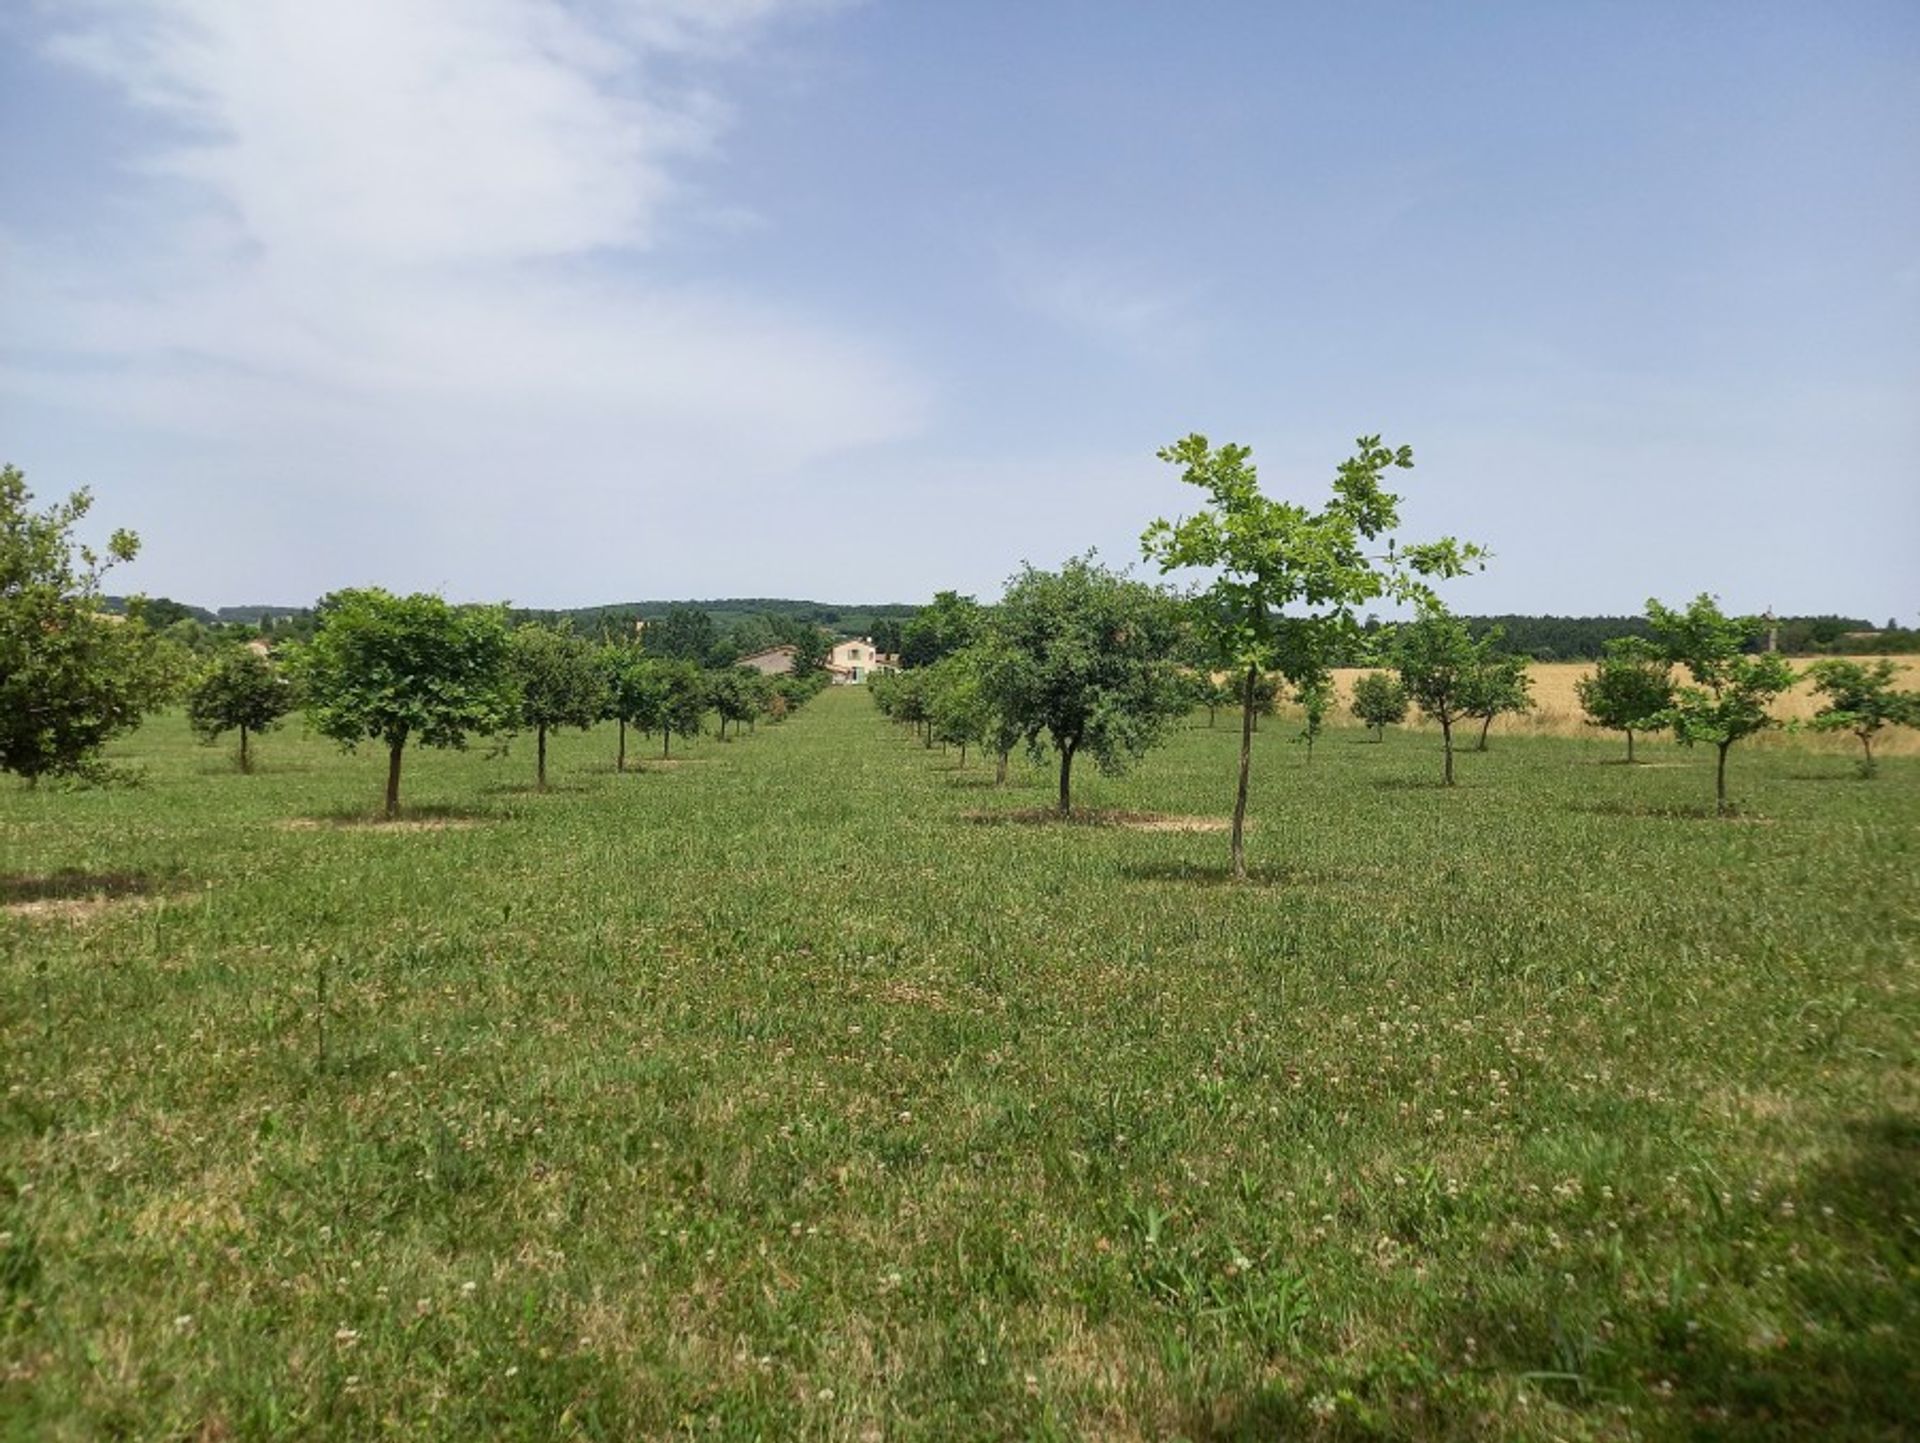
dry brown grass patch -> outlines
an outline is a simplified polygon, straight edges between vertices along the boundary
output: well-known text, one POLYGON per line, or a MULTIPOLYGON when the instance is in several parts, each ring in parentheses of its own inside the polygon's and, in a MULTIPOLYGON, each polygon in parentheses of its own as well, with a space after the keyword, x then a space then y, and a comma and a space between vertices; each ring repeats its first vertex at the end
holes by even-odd
POLYGON ((1075 809, 1064 815, 1051 807, 1011 810, 979 810, 963 813, 963 820, 980 825, 1041 825, 1054 824, 1120 828, 1145 832, 1212 833, 1227 832, 1231 826, 1230 818, 1103 809, 1075 809))
POLYGON ((386 833, 411 833, 474 829, 487 824, 485 818, 448 816, 389 820, 384 818, 321 818, 305 817, 286 819, 278 824, 282 830, 299 831, 362 830, 386 833))

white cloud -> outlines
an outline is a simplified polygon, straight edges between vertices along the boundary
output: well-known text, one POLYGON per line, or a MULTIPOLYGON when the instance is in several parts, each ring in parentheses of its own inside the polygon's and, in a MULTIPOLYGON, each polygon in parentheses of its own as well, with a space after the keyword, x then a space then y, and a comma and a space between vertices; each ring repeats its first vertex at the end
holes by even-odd
POLYGON ((691 187, 689 168, 714 156, 734 113, 711 89, 733 60, 783 20, 831 7, 809 0, 91 0, 57 9, 45 52, 113 86, 149 123, 121 201, 139 220, 108 254, 15 236, 1 278, 12 356, 0 390, 231 446, 297 477, 316 445, 420 455, 456 437, 460 475, 420 481, 472 505, 522 482, 529 455, 551 459, 550 499, 588 504, 613 488, 696 464, 724 473, 767 473, 915 431, 926 407, 920 384, 886 349, 829 321, 712 282, 664 284, 649 278, 649 259, 691 211, 711 208, 691 187))

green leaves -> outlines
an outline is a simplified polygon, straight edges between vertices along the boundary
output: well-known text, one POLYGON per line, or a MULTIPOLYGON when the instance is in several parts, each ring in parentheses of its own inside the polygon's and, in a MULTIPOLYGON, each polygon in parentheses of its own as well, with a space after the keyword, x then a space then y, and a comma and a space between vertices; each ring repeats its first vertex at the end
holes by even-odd
POLYGON ((0 769, 26 777, 97 774, 99 749, 109 740, 128 731, 173 695, 184 671, 184 655, 137 619, 108 618, 100 614, 100 579, 108 569, 135 556, 139 542, 130 531, 115 531, 104 558, 72 541, 71 530, 90 510, 91 498, 84 488, 43 512, 33 511, 23 472, 10 465, 0 469, 0 769))
POLYGON ((411 738, 436 747, 463 747, 470 735, 502 731, 514 723, 519 699, 509 665, 509 635, 502 606, 453 606, 431 593, 399 597, 378 588, 339 591, 322 600, 320 625, 313 641, 294 656, 293 671, 305 694, 307 715, 315 730, 349 747, 367 739, 402 745, 411 738))
POLYGON ((521 725, 531 728, 590 727, 605 714, 609 696, 608 679, 593 648, 585 640, 553 627, 530 624, 515 629, 510 636, 509 665, 518 695, 517 716, 521 725))
POLYGON ((1759 617, 1725 617, 1712 597, 1702 593, 1683 611, 1675 611, 1650 598, 1646 610, 1662 654, 1668 661, 1687 667, 1693 684, 1677 687, 1672 702, 1658 719, 1684 743, 1730 744, 1779 723, 1768 712, 1773 701, 1792 686, 1795 673, 1786 659, 1774 652, 1748 653, 1743 649, 1761 633, 1764 624, 1759 617))

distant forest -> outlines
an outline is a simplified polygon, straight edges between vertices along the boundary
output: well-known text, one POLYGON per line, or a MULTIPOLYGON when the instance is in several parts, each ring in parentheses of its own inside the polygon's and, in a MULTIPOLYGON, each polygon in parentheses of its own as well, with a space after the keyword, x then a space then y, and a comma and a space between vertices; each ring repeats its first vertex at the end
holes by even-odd
MULTIPOLYGON (((566 609, 515 609, 514 619, 552 623, 568 621, 582 634, 599 637, 633 634, 635 621, 659 622, 672 613, 699 612, 711 619, 716 634, 749 642, 778 639, 779 623, 812 625, 845 636, 872 636, 883 650, 898 650, 901 630, 921 607, 902 603, 841 604, 783 598, 723 598, 684 600, 648 600, 566 609)), ((1562 617, 1547 615, 1499 615, 1466 618, 1477 634, 1500 626, 1507 649, 1544 661, 1596 660, 1608 638, 1650 634, 1641 616, 1562 617)), ((1818 615, 1778 617, 1774 624, 1779 650, 1794 655, 1833 653, 1920 654, 1920 629, 1899 627, 1891 619, 1882 628, 1863 618, 1818 615)), ((313 608, 275 605, 228 606, 212 609, 155 597, 145 604, 149 622, 162 627, 187 618, 206 626, 242 626, 289 637, 311 632, 313 608)), ((128 598, 104 598, 108 611, 125 611, 128 598)), ((1388 624, 1369 616, 1364 629, 1372 634, 1388 624)))

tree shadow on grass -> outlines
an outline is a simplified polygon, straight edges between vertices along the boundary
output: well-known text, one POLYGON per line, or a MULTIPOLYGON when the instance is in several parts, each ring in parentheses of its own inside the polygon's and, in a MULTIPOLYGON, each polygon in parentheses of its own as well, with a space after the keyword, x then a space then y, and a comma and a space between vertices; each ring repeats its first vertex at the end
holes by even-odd
POLYGON ((1441 778, 1381 777, 1372 779, 1370 784, 1377 789, 1385 791, 1402 791, 1413 792, 1463 790, 1463 784, 1457 783, 1450 786, 1441 778))
POLYGON ((45 902, 78 901, 109 901, 148 896, 178 884, 177 879, 163 878, 144 872, 93 873, 66 869, 51 874, 0 876, 0 907, 13 907, 45 902))
POLYGON ((1224 860, 1217 862, 1143 862, 1122 864, 1119 869, 1121 875, 1133 881, 1181 884, 1198 887, 1295 887, 1335 883, 1352 879, 1350 875, 1331 869, 1291 866, 1283 864, 1249 866, 1246 879, 1236 882, 1232 877, 1229 864, 1224 860))
MULTIPOLYGON (((579 783, 553 782, 543 788, 534 783, 493 783, 481 789, 483 794, 505 796, 534 796, 583 794, 592 790, 589 786, 579 783)), ((629 771, 637 769, 630 764, 629 771)))
POLYGON ((1570 810, 1591 815, 1681 821, 1726 822, 1752 824, 1771 824, 1774 819, 1736 807, 1724 815, 1711 803, 1655 803, 1608 799, 1597 801, 1585 801, 1570 804, 1570 810))
POLYGON ((347 807, 287 819, 280 824, 285 830, 306 830, 353 829, 405 831, 464 829, 509 819, 509 813, 489 809, 447 804, 402 807, 399 817, 388 819, 383 812, 347 807))
POLYGON ((1691 1292, 1641 1303, 1638 1317, 1619 1318, 1617 1299, 1563 1297, 1547 1284, 1469 1296, 1426 1327, 1429 1334, 1478 1338, 1486 1364, 1571 1408, 1603 1415, 1620 1402, 1664 1413, 1676 1436, 1785 1443, 1802 1439, 1895 1439, 1911 1437, 1915 1401, 1920 1391, 1920 1231, 1914 1225, 1914 1199, 1920 1196, 1920 1117, 1889 1113, 1841 1125, 1834 1147, 1797 1177, 1788 1194, 1833 1210, 1820 1225, 1822 1265, 1785 1272, 1786 1305, 1771 1311, 1778 1328, 1755 1328, 1724 1280, 1719 1297, 1700 1310, 1691 1292))

